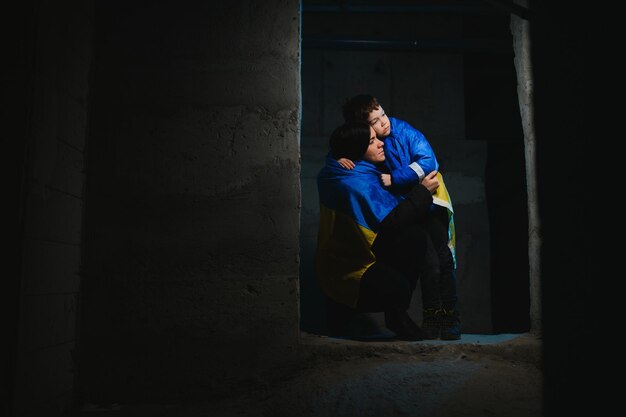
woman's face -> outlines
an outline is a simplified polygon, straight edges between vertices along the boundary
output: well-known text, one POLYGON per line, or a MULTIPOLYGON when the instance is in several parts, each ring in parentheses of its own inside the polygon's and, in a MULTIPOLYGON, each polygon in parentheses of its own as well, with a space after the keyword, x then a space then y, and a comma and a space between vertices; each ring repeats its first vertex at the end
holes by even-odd
POLYGON ((387 137, 390 133, 390 122, 388 117, 381 106, 377 109, 371 111, 368 118, 368 122, 374 130, 379 138, 383 138, 387 137))
POLYGON ((385 157, 383 149, 384 143, 377 138, 375 129, 370 125, 370 139, 368 147, 363 157, 364 160, 377 164, 383 162, 385 159, 385 157))

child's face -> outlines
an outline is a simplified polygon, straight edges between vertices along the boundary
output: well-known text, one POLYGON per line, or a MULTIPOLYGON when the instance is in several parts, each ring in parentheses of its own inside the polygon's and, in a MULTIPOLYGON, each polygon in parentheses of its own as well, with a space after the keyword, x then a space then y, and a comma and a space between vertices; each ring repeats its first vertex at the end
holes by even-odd
POLYGON ((382 163, 385 159, 383 148, 384 145, 382 141, 378 139, 375 130, 370 125, 370 139, 368 147, 363 157, 364 160, 374 163, 382 163))
POLYGON ((381 139, 387 137, 390 133, 390 122, 388 117, 381 106, 379 108, 374 110, 370 112, 368 119, 369 124, 373 128, 376 133, 377 137, 381 139))

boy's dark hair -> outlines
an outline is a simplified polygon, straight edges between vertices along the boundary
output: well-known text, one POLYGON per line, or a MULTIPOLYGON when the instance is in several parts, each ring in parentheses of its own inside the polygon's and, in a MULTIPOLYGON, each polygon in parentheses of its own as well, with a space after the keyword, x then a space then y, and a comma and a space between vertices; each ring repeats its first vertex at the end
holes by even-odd
POLYGON ((354 161, 361 159, 367 150, 370 138, 370 125, 366 122, 361 120, 357 120, 344 123, 335 129, 332 133, 330 137, 329 143, 332 156, 336 159, 343 158, 347 158, 354 161))
POLYGON ((367 121, 370 112, 379 109, 380 105, 375 96, 367 94, 362 94, 353 97, 347 100, 342 107, 343 116, 345 121, 363 120, 367 121))

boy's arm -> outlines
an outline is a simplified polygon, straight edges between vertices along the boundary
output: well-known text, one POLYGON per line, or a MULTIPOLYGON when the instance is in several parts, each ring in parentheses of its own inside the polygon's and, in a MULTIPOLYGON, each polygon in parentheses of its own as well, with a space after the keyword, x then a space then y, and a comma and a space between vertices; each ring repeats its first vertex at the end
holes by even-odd
POLYGON ((439 166, 433 150, 429 143, 423 134, 416 129, 412 129, 408 138, 407 144, 412 162, 408 165, 399 167, 391 171, 392 183, 398 186, 404 186, 417 184, 424 178, 427 173, 438 170, 439 166))
POLYGON ((340 158, 336 161, 345 169, 352 170, 355 166, 354 162, 352 160, 345 158, 340 158))

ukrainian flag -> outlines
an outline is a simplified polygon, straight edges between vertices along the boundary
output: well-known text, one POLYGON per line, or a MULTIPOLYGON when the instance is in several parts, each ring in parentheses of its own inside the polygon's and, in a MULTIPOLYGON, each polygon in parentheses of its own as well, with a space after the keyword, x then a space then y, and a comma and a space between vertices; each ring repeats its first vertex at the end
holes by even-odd
POLYGON ((318 280, 324 293, 337 302, 355 307, 358 299, 360 279, 364 273, 376 260, 371 248, 381 222, 397 205, 403 198, 387 191, 380 183, 380 171, 371 163, 360 160, 355 162, 355 168, 351 170, 343 169, 332 156, 327 156, 326 165, 319 173, 317 179, 320 204, 320 220, 315 263, 318 280))
POLYGON ((454 219, 454 215, 451 198, 445 185, 442 175, 438 172, 436 176, 439 181, 439 187, 433 195, 433 204, 441 206, 447 209, 448 215, 448 247, 450 248, 454 262, 456 268, 456 255, 455 251, 456 245, 455 232, 454 219))

